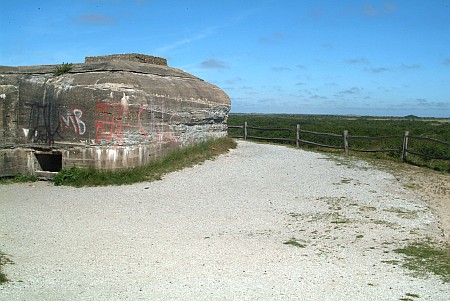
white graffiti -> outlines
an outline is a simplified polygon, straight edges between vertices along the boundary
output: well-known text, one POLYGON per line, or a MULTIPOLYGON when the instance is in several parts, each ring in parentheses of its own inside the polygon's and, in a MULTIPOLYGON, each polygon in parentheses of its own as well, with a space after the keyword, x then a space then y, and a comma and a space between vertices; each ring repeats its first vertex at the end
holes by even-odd
POLYGON ((123 94, 123 97, 121 99, 121 106, 123 111, 123 115, 125 116, 128 115, 129 111, 129 96, 126 96, 124 92, 123 94))
POLYGON ((23 128, 24 136, 27 137, 28 137, 29 131, 29 129, 23 128))
POLYGON ((62 113, 60 116, 61 123, 64 127, 69 128, 73 128, 76 134, 83 135, 86 131, 86 126, 82 119, 81 120, 83 113, 80 109, 76 108, 75 108, 71 110, 73 111, 63 115, 62 113))

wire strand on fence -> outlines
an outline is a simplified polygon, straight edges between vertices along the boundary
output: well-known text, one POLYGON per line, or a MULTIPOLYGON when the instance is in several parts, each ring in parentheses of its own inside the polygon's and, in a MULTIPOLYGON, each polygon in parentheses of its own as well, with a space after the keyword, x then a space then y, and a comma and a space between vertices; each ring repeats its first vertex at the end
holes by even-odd
POLYGON ((322 144, 306 140, 300 139, 299 140, 300 142, 313 145, 327 148, 340 149, 344 149, 344 147, 340 146, 334 146, 322 144))
MULTIPOLYGON (((369 153, 372 152, 398 152, 402 150, 398 149, 376 149, 368 150, 338 146, 333 146, 305 140, 299 138, 299 134, 302 133, 344 138, 344 144, 348 142, 349 139, 365 139, 372 140, 395 139, 404 139, 404 143, 409 139, 424 140, 439 143, 450 146, 450 143, 433 138, 414 136, 409 135, 409 132, 405 132, 404 136, 397 135, 372 137, 370 136, 356 136, 348 135, 348 131, 344 131, 344 135, 331 133, 318 132, 306 130, 301 130, 298 124, 296 130, 285 128, 270 128, 254 127, 248 126, 246 122, 244 126, 228 126, 229 129, 244 129, 245 133, 244 136, 233 136, 233 138, 238 138, 274 141, 283 141, 296 143, 298 147, 300 143, 303 143, 321 147, 336 149, 342 149, 346 151, 365 152, 369 153), (254 136, 250 136, 246 133, 248 129, 259 130, 282 131, 297 132, 297 139, 264 137, 254 136)), ((406 153, 407 153, 432 159, 445 160, 450 160, 450 156, 432 156, 417 152, 410 148, 408 148, 406 143, 403 147, 404 159, 406 159, 406 153)))
POLYGON ((251 136, 247 136, 247 138, 259 140, 263 140, 276 141, 281 141, 294 142, 294 144, 296 140, 295 139, 281 138, 273 138, 265 137, 251 136))
POLYGON ((317 132, 305 130, 299 130, 300 133, 306 133, 318 135, 324 135, 336 137, 343 137, 343 135, 341 134, 325 133, 321 132, 317 132))
POLYGON ((413 136, 409 135, 408 137, 411 139, 422 140, 432 141, 435 142, 450 146, 450 142, 445 142, 437 139, 425 137, 413 136))
POLYGON ((288 128, 265 128, 255 127, 247 126, 247 129, 261 130, 265 130, 282 131, 287 131, 294 132, 296 131, 288 128))
POLYGON ((421 153, 415 151, 410 148, 409 147, 407 151, 409 155, 410 154, 411 154, 428 158, 429 159, 447 160, 450 160, 450 157, 448 156, 436 156, 428 155, 421 153))
POLYGON ((379 136, 375 137, 371 136, 357 136, 349 135, 348 138, 356 139, 360 139, 377 140, 390 139, 394 139, 403 138, 404 136, 397 135, 393 136, 379 136))
POLYGON ((367 150, 351 148, 349 148, 350 151, 361 152, 365 152, 369 153, 374 152, 398 152, 401 150, 397 149, 389 149, 367 150))

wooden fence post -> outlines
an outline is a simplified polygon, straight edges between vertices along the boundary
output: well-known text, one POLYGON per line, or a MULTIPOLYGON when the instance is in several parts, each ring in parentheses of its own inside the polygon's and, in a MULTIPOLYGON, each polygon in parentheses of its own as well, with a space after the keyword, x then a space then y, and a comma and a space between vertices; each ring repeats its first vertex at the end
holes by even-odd
POLYGON ((247 140, 247 122, 245 122, 244 125, 244 140, 247 140))
POLYGON ((405 161, 407 160, 407 155, 408 141, 409 131, 405 131, 403 142, 402 153, 402 160, 405 161))
POLYGON ((343 136, 344 142, 344 147, 345 155, 349 155, 349 151, 348 136, 348 130, 344 130, 343 136))
POLYGON ((296 131, 296 146, 299 147, 300 147, 300 126, 301 125, 297 124, 296 131))

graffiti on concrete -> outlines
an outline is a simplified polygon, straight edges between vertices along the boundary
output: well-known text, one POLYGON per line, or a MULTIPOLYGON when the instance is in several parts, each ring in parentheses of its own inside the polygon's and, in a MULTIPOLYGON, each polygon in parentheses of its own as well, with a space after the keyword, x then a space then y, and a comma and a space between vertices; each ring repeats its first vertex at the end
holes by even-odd
POLYGON ((87 121, 92 120, 95 127, 95 143, 110 143, 126 145, 148 142, 167 143, 176 143, 177 139, 174 135, 172 120, 175 116, 167 111, 164 99, 149 101, 149 104, 131 104, 129 96, 124 96, 113 101, 99 102, 87 113, 78 107, 57 106, 50 102, 42 104, 42 102, 26 103, 30 110, 28 128, 22 129, 29 142, 53 145, 56 139, 64 139, 63 135, 67 135, 70 132, 80 136, 84 135, 89 131, 94 132, 94 128, 89 128, 87 121))
POLYGON ((113 141, 124 142, 124 134, 128 133, 131 131, 136 130, 136 126, 132 124, 128 121, 127 115, 129 114, 129 109, 127 106, 127 110, 124 110, 124 106, 120 103, 99 102, 101 103, 97 103, 95 113, 99 119, 95 119, 96 142, 99 142, 103 140, 108 141, 113 141))
POLYGON ((151 105, 141 105, 138 118, 140 128, 145 121, 148 125, 149 131, 153 139, 160 143, 168 142, 172 143, 176 143, 177 139, 173 136, 170 127, 172 123, 172 115, 165 113, 165 109, 164 102, 162 102, 159 110, 155 108, 151 105))
POLYGON ((52 104, 51 102, 43 104, 40 102, 36 102, 32 103, 26 103, 25 105, 30 108, 30 111, 28 123, 28 128, 24 128, 23 131, 25 136, 30 142, 50 145, 54 144, 56 138, 63 139, 62 133, 64 129, 73 129, 74 132, 79 135, 83 135, 86 131, 86 124, 82 119, 83 113, 81 109, 77 108, 73 108, 69 111, 65 113, 61 113, 62 109, 52 104))
POLYGON ((50 103, 27 103, 25 104, 31 108, 29 118, 28 129, 24 129, 24 133, 28 139, 33 143, 53 144, 56 136, 62 137, 60 134, 59 110, 54 106, 50 103))
POLYGON ((160 106, 155 106, 146 104, 137 106, 134 106, 129 103, 129 97, 124 94, 120 101, 112 102, 101 102, 97 103, 95 111, 96 118, 95 122, 96 142, 107 141, 122 144, 141 142, 156 141, 160 143, 167 142, 176 143, 176 138, 172 135, 170 126, 171 118, 166 116, 169 114, 164 113, 164 103, 162 102, 160 106))
POLYGON ((81 109, 77 108, 71 108, 73 109, 65 114, 60 114, 60 122, 61 126, 67 129, 73 129, 75 133, 79 135, 83 135, 86 131, 86 125, 82 119, 83 113, 81 109))

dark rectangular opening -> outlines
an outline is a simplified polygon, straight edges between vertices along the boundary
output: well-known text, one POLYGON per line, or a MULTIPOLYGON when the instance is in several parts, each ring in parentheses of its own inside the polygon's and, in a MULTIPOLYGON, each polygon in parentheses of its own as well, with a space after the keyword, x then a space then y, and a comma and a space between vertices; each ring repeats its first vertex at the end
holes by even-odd
POLYGON ((35 156, 42 170, 42 171, 57 172, 61 171, 62 167, 62 153, 35 153, 35 156))

